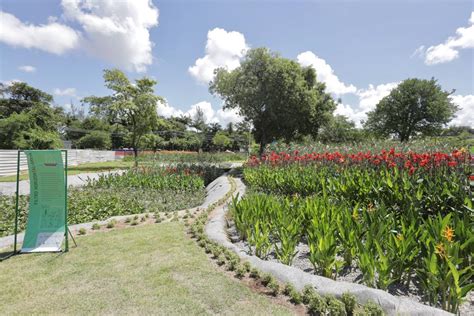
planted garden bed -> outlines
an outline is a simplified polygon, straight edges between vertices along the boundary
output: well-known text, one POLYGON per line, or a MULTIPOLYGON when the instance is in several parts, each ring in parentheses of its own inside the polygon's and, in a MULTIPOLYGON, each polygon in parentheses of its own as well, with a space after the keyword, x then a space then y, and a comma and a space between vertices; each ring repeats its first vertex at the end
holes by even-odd
MULTIPOLYGON (((474 243, 472 202, 469 190, 469 154, 463 150, 450 153, 406 153, 384 150, 377 154, 366 152, 343 154, 338 152, 318 153, 281 152, 250 160, 244 171, 245 180, 250 187, 250 193, 240 201, 233 200, 232 217, 237 233, 242 240, 241 245, 259 257, 274 260, 331 278, 361 283, 402 295, 415 296, 415 299, 456 313, 473 286, 473 261, 474 243)), ((472 300, 468 300, 462 308, 472 308, 472 300)))
MULTIPOLYGON (((104 220, 112 216, 146 213, 169 212, 194 207, 201 204, 206 196, 205 187, 222 173, 220 169, 195 165, 187 166, 178 165, 173 167, 150 167, 133 169, 121 174, 111 174, 103 175, 95 180, 89 180, 83 188, 70 188, 68 194, 68 209, 69 223, 74 224, 99 220, 104 220)), ((0 196, 0 237, 13 234, 13 226, 15 214, 15 197, 5 196, 0 196)), ((23 231, 26 225, 29 196, 20 196, 19 203, 20 214, 19 221, 19 231, 23 231)))

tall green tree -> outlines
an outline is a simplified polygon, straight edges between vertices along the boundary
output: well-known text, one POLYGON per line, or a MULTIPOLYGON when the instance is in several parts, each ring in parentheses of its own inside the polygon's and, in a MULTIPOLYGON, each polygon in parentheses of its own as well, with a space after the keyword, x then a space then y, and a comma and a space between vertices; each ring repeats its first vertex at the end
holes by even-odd
POLYGON ((154 94, 154 87, 157 82, 149 78, 145 77, 136 80, 133 84, 123 72, 117 69, 104 71, 104 76, 105 86, 112 91, 112 95, 104 97, 100 97, 90 96, 82 101, 90 103, 94 112, 109 117, 113 123, 118 123, 126 127, 129 133, 130 144, 134 151, 135 165, 137 165, 137 157, 142 137, 153 130, 156 126, 158 122, 157 109, 157 103, 162 98, 154 94))
POLYGON ((256 48, 248 51, 240 66, 232 71, 217 69, 215 78, 210 86, 211 93, 220 96, 225 102, 224 107, 230 109, 238 109, 240 115, 253 124, 253 132, 256 140, 260 145, 260 154, 262 154, 266 144, 274 140, 282 138, 288 141, 299 138, 304 135, 311 134, 316 135, 321 125, 327 121, 335 108, 335 103, 331 96, 325 92, 325 85, 317 81, 314 69, 307 67, 303 67, 296 62, 279 56, 265 48, 256 48))
POLYGON ((333 143, 352 142, 361 141, 363 137, 362 131, 355 127, 355 123, 349 120, 346 116, 340 115, 336 115, 324 126, 318 136, 318 139, 325 143, 333 143))
POLYGON ((58 148, 62 146, 60 135, 58 130, 65 119, 64 114, 60 108, 54 108, 50 105, 53 100, 52 96, 23 82, 16 82, 11 85, 1 85, 0 90, 0 148, 5 149, 43 149, 58 148))
POLYGON ((24 111, 29 110, 36 105, 44 105, 49 106, 53 100, 53 97, 49 94, 36 88, 30 86, 24 82, 13 82, 11 85, 0 84, 0 118, 5 118, 14 113, 20 113, 24 111))
POLYGON ((368 113, 368 118, 364 127, 370 131, 383 136, 387 136, 393 134, 397 136, 401 142, 406 142, 413 136, 419 133, 426 135, 433 135, 439 133, 442 129, 453 117, 457 110, 457 106, 453 104, 449 96, 455 91, 451 92, 444 91, 435 79, 427 80, 418 79, 414 78, 405 80, 401 83, 379 102, 374 110, 368 113))

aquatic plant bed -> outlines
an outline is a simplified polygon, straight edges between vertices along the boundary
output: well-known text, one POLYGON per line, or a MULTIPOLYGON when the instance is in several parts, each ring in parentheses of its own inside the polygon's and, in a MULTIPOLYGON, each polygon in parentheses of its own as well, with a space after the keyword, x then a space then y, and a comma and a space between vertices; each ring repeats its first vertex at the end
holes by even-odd
MULTIPOLYGON (((219 169, 208 167, 194 166, 188 167, 176 166, 172 168, 141 168, 121 174, 112 174, 102 175, 99 179, 91 180, 82 188, 69 189, 68 201, 69 211, 69 223, 72 224, 103 220, 113 216, 147 213, 168 213, 197 206, 203 202, 206 195, 205 186, 222 173, 219 169)), ((15 212, 15 197, 0 196, 0 237, 13 234, 13 227, 15 212)), ((20 212, 19 223, 19 231, 24 230, 26 223, 29 196, 20 196, 19 203, 20 212)))
POLYGON ((457 313, 463 301, 462 311, 473 310, 472 294, 467 295, 473 287, 473 263, 474 243, 472 202, 469 190, 469 154, 463 150, 446 153, 401 153, 392 149, 375 154, 370 152, 346 154, 337 152, 300 154, 296 152, 272 153, 262 159, 252 158, 244 170, 244 178, 252 192, 239 201, 235 199, 232 204, 231 217, 242 246, 250 253, 267 260, 275 260, 329 278, 360 283, 399 295, 411 296, 416 300, 457 313))

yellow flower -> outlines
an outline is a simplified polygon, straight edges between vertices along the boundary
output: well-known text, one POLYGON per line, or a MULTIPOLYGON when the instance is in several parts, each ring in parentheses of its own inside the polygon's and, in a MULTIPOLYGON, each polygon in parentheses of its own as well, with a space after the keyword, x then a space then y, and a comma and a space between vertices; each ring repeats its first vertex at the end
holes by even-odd
POLYGON ((404 238, 402 234, 397 234, 396 238, 400 241, 404 240, 404 238))
POLYGON ((467 152, 467 149, 464 147, 462 147, 459 151, 464 154, 465 153, 467 152))
POLYGON ((442 235, 447 241, 452 242, 455 235, 454 236, 454 231, 451 227, 447 226, 446 226, 442 233, 442 235))
POLYGON ((435 253, 439 255, 442 258, 447 258, 447 256, 445 248, 443 244, 442 243, 438 243, 435 247, 435 253))
POLYGON ((355 210, 354 211, 352 215, 352 217, 354 220, 358 220, 359 216, 358 212, 355 210))
POLYGON ((368 206, 367 210, 368 212, 372 212, 375 211, 375 208, 373 204, 371 203, 369 203, 368 206))

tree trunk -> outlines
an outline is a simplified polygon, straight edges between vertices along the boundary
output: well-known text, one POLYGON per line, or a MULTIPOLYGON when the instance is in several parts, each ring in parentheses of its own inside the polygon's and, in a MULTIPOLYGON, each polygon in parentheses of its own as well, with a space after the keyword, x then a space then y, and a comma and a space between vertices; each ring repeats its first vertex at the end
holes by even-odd
POLYGON ((135 167, 138 167, 138 149, 135 145, 133 149, 134 155, 134 163, 135 167))

